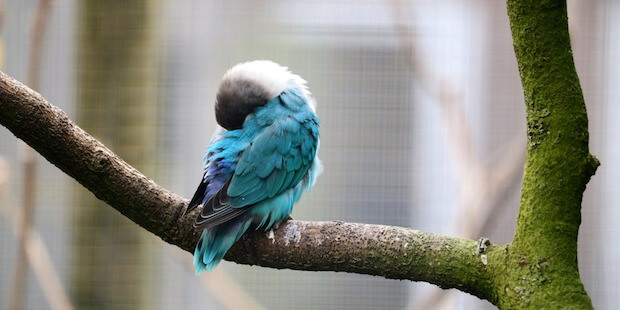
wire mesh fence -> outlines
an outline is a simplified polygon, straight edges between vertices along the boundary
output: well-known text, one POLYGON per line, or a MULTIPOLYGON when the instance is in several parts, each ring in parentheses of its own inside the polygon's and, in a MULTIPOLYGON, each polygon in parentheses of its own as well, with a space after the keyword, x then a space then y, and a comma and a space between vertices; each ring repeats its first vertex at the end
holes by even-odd
MULTIPOLYGON (((487 236, 497 243, 510 242, 515 226, 525 140, 525 120, 522 96, 504 4, 484 1, 318 1, 305 3, 280 1, 123 1, 108 7, 93 1, 55 0, 50 8, 41 50, 39 92, 111 148, 163 186, 189 198, 202 172, 202 154, 216 125, 213 113, 215 90, 225 70, 238 62, 256 59, 272 59, 305 78, 317 101, 321 127, 320 157, 326 167, 316 186, 294 209, 293 218, 307 220, 337 220, 394 225, 473 238, 487 236)), ((34 222, 41 246, 58 277, 71 306, 78 308, 145 308, 162 309, 197 306, 219 309, 261 308, 266 309, 476 309, 493 307, 488 303, 458 292, 441 292, 428 285, 351 274, 286 271, 224 263, 213 273, 194 277, 188 253, 181 253, 134 225, 110 208, 95 202, 93 196, 39 156, 37 162, 34 222)), ((620 297, 614 292, 620 281, 618 214, 618 148, 614 142, 620 133, 618 99, 620 37, 617 25, 620 5, 612 1, 569 2, 573 48, 590 115, 591 149, 604 164, 589 185, 584 200, 579 256, 582 278, 596 308, 613 309, 620 305, 620 297)), ((0 308, 9 304, 19 245, 13 227, 23 199, 22 145, 5 129, 0 131, 0 244, 0 308)), ((1 28, 2 70, 22 81, 27 81, 33 24, 40 1, 5 1, 1 28)), ((28 272, 22 307, 29 309, 47 308, 51 303, 37 272, 28 272)))

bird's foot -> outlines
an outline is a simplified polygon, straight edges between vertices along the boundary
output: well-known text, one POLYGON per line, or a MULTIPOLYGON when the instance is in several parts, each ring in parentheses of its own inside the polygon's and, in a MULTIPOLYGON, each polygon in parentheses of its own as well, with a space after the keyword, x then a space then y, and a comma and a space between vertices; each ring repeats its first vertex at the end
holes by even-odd
POLYGON ((280 221, 275 223, 274 224, 272 228, 272 230, 276 230, 279 229, 280 226, 283 222, 284 224, 284 221, 280 221))
POLYGON ((294 219, 290 216, 289 215, 286 219, 279 221, 275 223, 274 224, 272 228, 272 230, 277 230, 280 226, 286 222, 287 221, 292 220, 294 219))

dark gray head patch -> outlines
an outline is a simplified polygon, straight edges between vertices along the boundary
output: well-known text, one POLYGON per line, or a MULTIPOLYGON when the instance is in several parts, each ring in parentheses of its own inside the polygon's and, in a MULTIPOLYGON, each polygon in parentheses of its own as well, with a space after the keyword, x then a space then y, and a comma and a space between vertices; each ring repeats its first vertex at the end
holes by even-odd
POLYGON ((257 107, 265 105, 270 98, 266 90, 261 86, 251 80, 235 78, 237 79, 227 79, 222 82, 216 96, 215 111, 218 124, 228 130, 233 130, 242 128, 243 123, 247 115, 253 112, 257 107))

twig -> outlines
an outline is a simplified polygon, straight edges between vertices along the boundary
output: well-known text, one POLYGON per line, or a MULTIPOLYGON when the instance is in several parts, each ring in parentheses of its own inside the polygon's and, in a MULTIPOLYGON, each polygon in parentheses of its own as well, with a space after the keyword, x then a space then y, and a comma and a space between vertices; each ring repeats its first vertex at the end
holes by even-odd
POLYGON ((31 148, 24 144, 20 144, 24 148, 22 153, 24 173, 22 204, 18 225, 18 229, 16 235, 18 239, 18 248, 12 289, 12 293, 10 296, 9 309, 18 310, 22 308, 22 303, 28 269, 27 260, 27 241, 30 237, 29 235, 31 231, 34 209, 34 197, 36 193, 35 188, 35 163, 36 161, 34 152, 31 148))
MULTIPOLYGON (((211 272, 202 274, 196 278, 201 284, 205 291, 209 292, 221 305, 228 309, 260 310, 265 309, 260 303, 247 293, 245 289, 242 287, 223 270, 220 267, 211 272)), ((166 246, 166 252, 188 271, 188 274, 192 274, 195 269, 189 256, 183 251, 176 247, 166 246)))
POLYGON ((39 234, 36 230, 31 230, 31 231, 27 240, 26 249, 28 261, 34 272, 35 276, 41 287, 48 303, 51 309, 58 310, 69 310, 73 308, 66 293, 63 288, 63 286, 50 258, 49 253, 39 234))
MULTIPOLYGON (((493 219, 491 215, 495 213, 506 195, 518 182, 524 159, 525 147, 520 134, 515 136, 508 144, 508 151, 503 154, 500 161, 492 168, 484 168, 473 147, 474 141, 470 126, 465 113, 463 99, 461 95, 447 78, 440 76, 425 65, 411 35, 415 31, 406 22, 414 19, 406 15, 407 10, 399 8, 401 4, 399 0, 393 0, 391 5, 393 18, 396 22, 402 49, 409 55, 410 68, 419 77, 418 81, 426 90, 435 95, 435 101, 441 109, 448 139, 461 174, 461 197, 457 215, 453 224, 453 233, 459 236, 471 238, 476 238, 493 219)), ((427 293, 427 297, 410 306, 411 309, 427 309, 436 308, 443 296, 447 295, 447 291, 432 288, 432 292, 427 293)))
MULTIPOLYGON (((24 170, 23 181, 23 195, 20 221, 17 235, 19 240, 17 260, 9 309, 17 310, 22 308, 21 303, 22 302, 28 268, 27 267, 26 255, 27 247, 26 242, 29 238, 30 233, 35 211, 36 181, 36 152, 28 146, 23 143, 23 166, 24 170)), ((33 29, 29 56, 28 79, 29 85, 34 89, 39 89, 39 78, 42 44, 46 21, 51 3, 51 0, 41 0, 38 7, 33 29)))
POLYGON ((40 81, 39 74, 40 76, 40 68, 42 48, 46 25, 52 3, 52 0, 40 0, 33 26, 32 33, 29 57, 29 63, 27 77, 29 85, 32 89, 38 90, 40 81))
MULTIPOLYGON (((41 287, 51 309, 58 310, 69 310, 73 308, 64 290, 59 277, 50 259, 49 253, 42 240, 39 233, 32 227, 31 230, 27 235, 25 242, 25 257, 27 261, 33 268, 34 274, 39 283, 41 283, 41 287)), ((6 206, 6 187, 8 186, 9 174, 9 166, 4 158, 0 157, 0 213, 11 226, 13 233, 18 237, 19 231, 18 215, 13 213, 6 206)))
MULTIPOLYGON (((51 261, 48 251, 39 234, 34 228, 30 228, 27 239, 24 241, 25 245, 26 260, 32 266, 36 279, 40 284, 46 299, 51 309, 60 310, 68 310, 73 308, 66 293, 63 288, 62 283, 51 261)), ((14 234, 18 236, 18 218, 4 206, 0 204, 0 210, 6 221, 12 224, 14 234)), ((0 176, 2 174, 0 169, 0 176)))

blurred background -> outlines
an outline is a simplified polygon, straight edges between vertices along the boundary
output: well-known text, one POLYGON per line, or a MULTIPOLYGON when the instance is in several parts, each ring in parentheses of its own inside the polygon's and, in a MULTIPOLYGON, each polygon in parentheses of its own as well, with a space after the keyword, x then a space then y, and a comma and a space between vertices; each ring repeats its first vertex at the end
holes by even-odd
MULTIPOLYGON (((202 153, 216 125, 213 114, 214 95, 223 72, 236 63, 257 59, 272 59, 305 78, 318 102, 318 113, 321 119, 321 156, 325 169, 314 190, 303 197, 291 216, 303 220, 336 220, 394 225, 471 238, 488 237, 495 243, 509 243, 515 228, 526 136, 523 98, 511 41, 505 5, 502 1, 421 0, 357 1, 148 1, 7 0, 0 2, 0 69, 34 88, 117 154, 161 185, 185 197, 191 197, 202 174, 202 153)), ((342 273, 277 270, 224 262, 213 272, 194 277, 190 254, 162 242, 96 199, 72 179, 27 148, 4 127, 0 130, 0 308, 47 309, 170 309, 196 307, 222 309, 493 309, 491 304, 455 290, 443 291, 431 285, 342 273), (33 225, 30 242, 20 243, 19 220, 33 225)), ((619 146, 615 145, 620 133, 620 69, 620 1, 578 1, 568 1, 574 55, 589 111, 592 151, 603 163, 586 190, 579 244, 581 276, 596 309, 620 308, 620 233, 619 146)))

